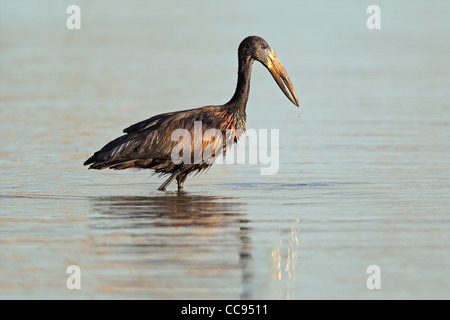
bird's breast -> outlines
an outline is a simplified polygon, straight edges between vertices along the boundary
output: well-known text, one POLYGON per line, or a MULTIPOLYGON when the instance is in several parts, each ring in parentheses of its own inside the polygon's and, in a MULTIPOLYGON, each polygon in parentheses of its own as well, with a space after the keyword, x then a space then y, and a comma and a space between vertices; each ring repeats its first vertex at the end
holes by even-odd
POLYGON ((219 119, 216 123, 216 128, 222 132, 224 138, 224 142, 230 145, 237 142, 245 133, 247 128, 245 121, 245 116, 242 117, 235 113, 228 110, 223 110, 215 113, 214 118, 219 119))

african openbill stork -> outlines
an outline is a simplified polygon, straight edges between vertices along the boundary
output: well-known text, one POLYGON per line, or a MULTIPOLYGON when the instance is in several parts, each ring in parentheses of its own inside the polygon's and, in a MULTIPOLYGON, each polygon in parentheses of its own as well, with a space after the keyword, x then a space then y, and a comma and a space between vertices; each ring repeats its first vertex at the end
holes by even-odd
MULTIPOLYGON (((212 161, 191 162, 193 161, 174 162, 171 157, 173 148, 177 142, 170 139, 175 129, 185 129, 194 135, 194 122, 201 121, 203 133, 210 128, 220 130, 225 138, 214 149, 214 153, 225 152, 227 147, 237 142, 242 134, 246 129, 246 106, 249 94, 252 65, 255 60, 261 62, 270 72, 278 85, 291 102, 298 106, 298 100, 292 84, 284 68, 274 52, 265 40, 257 36, 249 36, 240 43, 238 50, 238 76, 236 90, 231 99, 224 105, 207 106, 188 110, 160 114, 132 125, 123 130, 125 134, 108 143, 87 160, 83 165, 90 165, 89 169, 103 169, 107 168, 119 170, 130 168, 152 169, 157 173, 171 175, 157 190, 164 190, 176 178, 178 185, 178 190, 182 189, 185 179, 190 173, 203 171, 212 165, 212 161), (235 132, 234 136, 226 135, 227 131, 235 132)), ((204 151, 208 144, 203 140, 199 146, 191 145, 190 150, 193 154, 204 151)))

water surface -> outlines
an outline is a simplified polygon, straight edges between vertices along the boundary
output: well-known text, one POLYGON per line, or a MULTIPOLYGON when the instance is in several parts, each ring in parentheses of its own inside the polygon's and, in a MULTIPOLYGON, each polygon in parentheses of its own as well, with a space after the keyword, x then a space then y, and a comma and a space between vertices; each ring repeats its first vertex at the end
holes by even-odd
POLYGON ((424 2, 414 1, 378 2, 382 10, 382 29, 373 31, 366 29, 366 4, 354 1, 244 2, 95 2, 79 1, 82 12, 82 30, 70 31, 65 27, 67 1, 0 1, 0 298, 154 299, 385 299, 450 298, 450 194, 450 39, 449 4, 445 1, 424 2), (81 163, 130 124, 162 112, 227 102, 235 87, 238 43, 247 35, 259 34, 271 44, 286 68, 299 96, 301 109, 294 107, 278 88, 265 68, 255 62, 247 111, 249 128, 280 129, 280 165, 277 175, 260 176, 261 164, 215 165, 207 174, 186 180, 185 191, 179 194, 172 185, 166 193, 155 190, 163 181, 145 171, 88 171, 81 163), (82 268, 81 290, 68 290, 66 268, 74 263, 82 268), (368 290, 366 268, 372 264, 381 267, 382 290, 368 290))

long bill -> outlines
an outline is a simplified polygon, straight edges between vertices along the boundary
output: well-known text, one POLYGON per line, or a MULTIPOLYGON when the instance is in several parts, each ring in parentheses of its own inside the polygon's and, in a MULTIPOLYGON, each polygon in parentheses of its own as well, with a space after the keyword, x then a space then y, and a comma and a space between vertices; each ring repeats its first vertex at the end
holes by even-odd
POLYGON ((299 106, 298 100, 293 86, 281 62, 278 58, 273 50, 271 49, 268 56, 269 58, 266 67, 270 72, 280 88, 287 97, 293 103, 297 106, 299 106))

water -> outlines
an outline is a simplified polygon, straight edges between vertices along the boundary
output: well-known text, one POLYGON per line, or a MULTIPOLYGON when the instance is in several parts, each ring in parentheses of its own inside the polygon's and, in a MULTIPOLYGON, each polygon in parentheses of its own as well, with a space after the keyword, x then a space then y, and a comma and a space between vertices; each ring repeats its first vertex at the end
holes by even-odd
POLYGON ((82 11, 82 30, 70 31, 65 27, 67 1, 0 1, 0 205, 0 298, 161 299, 303 299, 320 298, 387 299, 449 298, 450 238, 450 102, 450 26, 448 2, 377 1, 382 11, 382 30, 367 30, 365 9, 370 3, 345 1, 263 2, 100 2, 77 1, 82 11), (280 166, 277 175, 260 176, 261 164, 218 165, 202 176, 187 179, 184 193, 178 195, 173 184, 166 193, 155 191, 163 181, 145 171, 88 171, 81 163, 128 125, 162 112, 225 102, 231 97, 236 82, 236 49, 241 40, 252 33, 264 37, 279 55, 296 89, 302 107, 298 110, 282 94, 265 68, 255 62, 247 111, 249 128, 280 129, 280 166), (78 265, 81 269, 81 290, 67 290, 67 266, 78 265), (381 268, 381 290, 368 290, 366 269, 373 264, 381 268))

